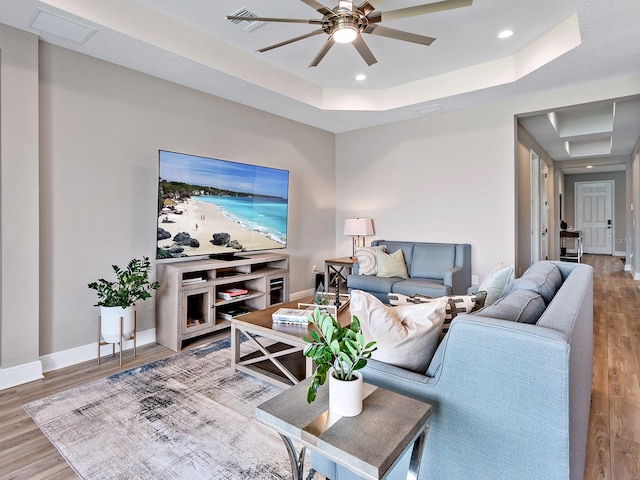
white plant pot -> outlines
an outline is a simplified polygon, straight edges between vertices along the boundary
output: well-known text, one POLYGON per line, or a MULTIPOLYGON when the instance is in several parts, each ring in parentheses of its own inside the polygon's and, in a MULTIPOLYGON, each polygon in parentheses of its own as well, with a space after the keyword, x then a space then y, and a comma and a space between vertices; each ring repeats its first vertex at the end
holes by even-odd
POLYGON ((120 307, 101 307, 101 335, 105 342, 112 343, 120 343, 120 318, 123 317, 122 334, 123 340, 129 340, 133 335, 135 326, 134 324, 135 304, 124 309, 120 307))
POLYGON ((354 379, 350 381, 339 380, 333 376, 333 370, 330 371, 329 378, 329 392, 330 412, 345 417, 349 417, 356 416, 361 413, 363 404, 363 378, 360 372, 353 372, 354 379))

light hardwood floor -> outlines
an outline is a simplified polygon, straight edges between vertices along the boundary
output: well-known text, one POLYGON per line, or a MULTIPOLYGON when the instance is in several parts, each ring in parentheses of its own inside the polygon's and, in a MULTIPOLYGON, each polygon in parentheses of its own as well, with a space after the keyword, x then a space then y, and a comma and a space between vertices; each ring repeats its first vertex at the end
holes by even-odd
MULTIPOLYGON (((585 255, 584 261, 594 267, 594 376, 585 480, 640 480, 640 284, 633 280, 628 272, 624 272, 621 260, 613 257, 585 255)), ((101 367, 94 361, 47 373, 44 379, 24 385, 0 391, 0 480, 13 479, 76 479, 76 475, 23 409, 23 404, 98 378, 110 375, 123 369, 165 357, 173 352, 159 345, 140 347, 137 359, 132 359, 130 352, 126 352, 124 368, 119 368, 117 358, 104 357, 101 367)))

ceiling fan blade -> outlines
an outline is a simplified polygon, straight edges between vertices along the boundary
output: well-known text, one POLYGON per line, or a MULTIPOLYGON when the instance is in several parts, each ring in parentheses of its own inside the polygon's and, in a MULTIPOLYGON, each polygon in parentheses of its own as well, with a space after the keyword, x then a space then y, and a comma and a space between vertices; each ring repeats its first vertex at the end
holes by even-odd
POLYGON ((270 50, 286 45, 320 34, 324 33, 324 30, 320 29, 308 33, 279 43, 257 50, 262 53, 270 50))
POLYGON ((435 38, 411 33, 390 28, 379 25, 369 25, 362 31, 365 33, 382 36, 386 37, 428 46, 436 40, 435 38))
POLYGON ((438 2, 432 3, 399 9, 390 11, 380 12, 380 21, 388 21, 396 19, 427 14, 464 7, 471 6, 474 0, 445 0, 438 2))
POLYGON ((369 48, 366 44, 361 35, 359 34, 353 42, 354 46, 366 63, 370 66, 378 62, 374 56, 369 48))
POLYGON ((301 0, 301 1, 317 11, 324 16, 328 14, 332 16, 336 16, 334 12, 330 9, 321 4, 315 0, 301 0))
POLYGON ((229 20, 242 20, 250 22, 258 21, 265 22, 279 22, 294 23, 317 24, 322 24, 324 20, 320 19, 292 19, 282 18, 260 17, 252 17, 240 16, 228 15, 226 18, 229 20))
POLYGON ((368 0, 360 4, 357 8, 357 10, 362 12, 365 16, 377 9, 388 0, 368 0))
POLYGON ((310 67, 316 67, 326 55, 335 42, 332 36, 330 36, 322 47, 318 53, 314 58, 309 66, 310 67))

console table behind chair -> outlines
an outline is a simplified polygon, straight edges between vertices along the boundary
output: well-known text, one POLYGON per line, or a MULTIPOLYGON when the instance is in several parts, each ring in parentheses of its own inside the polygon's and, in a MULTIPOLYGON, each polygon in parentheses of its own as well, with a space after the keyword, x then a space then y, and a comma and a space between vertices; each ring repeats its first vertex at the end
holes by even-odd
POLYGON ((581 263, 581 259, 583 254, 582 235, 582 231, 578 230, 560 230, 561 248, 560 260, 565 261, 571 261, 581 263), (567 242, 572 242, 573 244, 570 252, 567 251, 567 242))
POLYGON ((123 341, 129 340, 133 340, 134 359, 137 354, 136 347, 137 349, 137 321, 136 312, 134 309, 133 316, 133 335, 129 338, 123 338, 123 326, 124 318, 120 316, 120 341, 118 342, 108 342, 104 340, 101 335, 102 327, 102 317, 99 315, 98 330, 98 343, 97 362, 99 366, 101 362, 101 346, 111 344, 112 346, 112 356, 115 356, 115 347, 116 343, 119 343, 119 365, 122 366, 122 359, 123 341))
POLYGON ((339 258, 329 259, 325 260, 325 282, 324 286, 326 291, 329 291, 330 286, 335 283, 336 278, 337 279, 346 284, 347 278, 352 272, 354 263, 357 263, 357 258, 353 257, 343 257, 339 258))

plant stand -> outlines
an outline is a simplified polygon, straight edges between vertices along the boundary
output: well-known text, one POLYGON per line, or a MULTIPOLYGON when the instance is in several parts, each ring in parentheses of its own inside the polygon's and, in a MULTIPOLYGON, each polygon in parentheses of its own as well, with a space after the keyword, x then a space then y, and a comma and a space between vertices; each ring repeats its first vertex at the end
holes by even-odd
POLYGON ((136 347, 137 349, 137 321, 136 312, 134 309, 133 316, 133 333, 130 338, 123 338, 123 324, 124 318, 120 316, 120 341, 112 343, 104 340, 101 335, 102 319, 101 315, 99 315, 98 330, 98 341, 97 362, 99 366, 101 362, 101 346, 111 344, 112 346, 112 356, 115 356, 115 346, 117 342, 119 345, 119 365, 122 366, 122 359, 123 341, 133 340, 133 345, 134 359, 137 354, 136 347))

